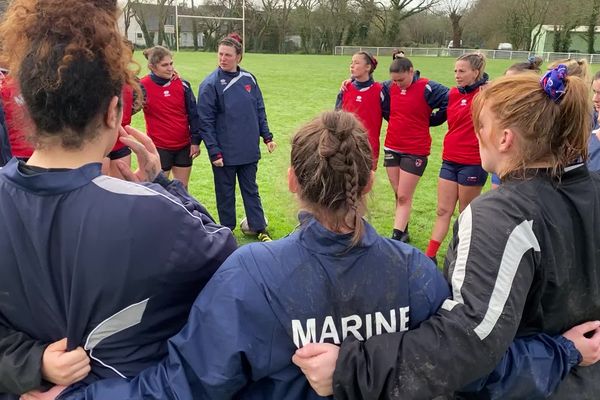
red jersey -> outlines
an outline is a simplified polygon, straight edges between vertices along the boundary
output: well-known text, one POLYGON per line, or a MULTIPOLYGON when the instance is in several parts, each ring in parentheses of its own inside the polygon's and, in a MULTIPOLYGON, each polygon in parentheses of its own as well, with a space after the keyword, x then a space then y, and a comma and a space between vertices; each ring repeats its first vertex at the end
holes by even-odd
POLYGON ((430 80, 424 78, 419 78, 406 89, 401 89, 397 84, 391 84, 389 89, 390 103, 390 114, 388 127, 384 145, 387 148, 398 152, 421 156, 427 156, 430 154, 431 142, 431 138, 429 130, 429 126, 432 109, 427 102, 424 95, 426 86, 430 80))
POLYGON ((26 133, 32 129, 32 125, 27 116, 25 108, 25 104, 20 92, 17 82, 9 76, 5 78, 4 82, 0 88, 0 92, 4 108, 6 123, 12 156, 20 158, 30 158, 33 152, 33 147, 26 139, 26 133))
POLYGON ((183 148, 191 143, 191 136, 185 102, 183 83, 180 78, 176 77, 163 86, 157 84, 148 75, 141 79, 141 83, 146 91, 146 97, 143 109, 145 118, 147 134, 158 148, 170 150, 177 150, 183 148))
MULTIPOLYGON (((133 110, 133 88, 128 85, 124 85, 122 91, 121 95, 122 105, 122 119, 121 126, 125 126, 131 124, 133 110)), ((127 146, 117 139, 112 151, 117 151, 127 146)))
POLYGON ((448 131, 445 136, 442 156, 443 160, 466 165, 481 165, 478 141, 475 132, 472 119, 471 110, 472 102, 479 89, 473 90, 468 93, 462 93, 454 86, 449 92, 447 115, 448 131))
POLYGON ((372 148, 373 162, 373 170, 376 170, 380 149, 380 134, 382 121, 381 95, 382 85, 376 82, 367 88, 359 89, 351 83, 346 86, 346 90, 343 94, 342 105, 342 109, 355 114, 357 118, 363 125, 367 131, 369 142, 372 148))

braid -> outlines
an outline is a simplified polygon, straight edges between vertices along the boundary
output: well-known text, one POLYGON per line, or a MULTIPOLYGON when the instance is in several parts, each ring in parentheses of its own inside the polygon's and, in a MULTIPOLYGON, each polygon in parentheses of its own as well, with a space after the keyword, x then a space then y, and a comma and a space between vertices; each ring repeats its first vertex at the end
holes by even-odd
POLYGON ((327 112, 300 129, 293 139, 292 148, 292 165, 300 187, 300 195, 309 208, 330 222, 334 220, 332 225, 337 229, 343 228, 353 230, 352 246, 359 243, 364 231, 364 225, 361 216, 362 194, 369 181, 372 162, 370 146, 363 128, 353 115, 345 112, 327 112))

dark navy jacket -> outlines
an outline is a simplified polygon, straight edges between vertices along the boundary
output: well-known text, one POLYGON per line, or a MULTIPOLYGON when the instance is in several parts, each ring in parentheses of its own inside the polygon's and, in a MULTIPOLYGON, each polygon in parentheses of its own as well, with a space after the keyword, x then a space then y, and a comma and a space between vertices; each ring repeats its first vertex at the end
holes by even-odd
POLYGON ((47 170, 25 166, 14 159, 0 171, 0 318, 0 324, 47 344, 67 336, 69 350, 83 345, 92 360, 92 371, 84 382, 89 383, 101 378, 134 376, 143 369, 160 361, 167 353, 167 339, 183 327, 194 299, 215 271, 236 246, 230 230, 215 224, 202 205, 191 198, 178 181, 163 181, 169 192, 158 184, 140 185, 101 175, 100 164, 87 164, 77 169, 47 170))
POLYGON ((256 162, 260 159, 259 136, 266 142, 271 141, 273 136, 268 127, 264 103, 261 91, 254 76, 245 70, 238 68, 237 72, 232 73, 224 71, 219 67, 203 80, 199 88, 198 101, 198 112, 200 116, 201 132, 211 160, 222 158, 225 166, 242 165, 256 162))
POLYGON ((12 157, 11 149, 9 140, 8 135, 8 130, 6 124, 5 116, 2 104, 0 101, 0 167, 6 164, 12 157))
POLYGON ((598 113, 596 110, 594 113, 594 127, 589 139, 588 148, 588 153, 587 166, 590 171, 600 172, 600 141, 597 136, 596 132, 600 129, 600 125, 598 122, 598 113))
POLYGON ((365 338, 389 331, 400 331, 414 328, 436 311, 449 293, 448 285, 432 263, 419 251, 405 244, 378 236, 369 224, 361 244, 348 250, 350 235, 333 234, 311 217, 305 214, 302 228, 287 237, 271 243, 254 243, 238 249, 222 266, 200 295, 194 305, 187 326, 169 342, 169 357, 158 366, 147 370, 130 382, 114 380, 98 382, 88 387, 85 398, 92 399, 304 399, 319 399, 301 372, 291 361, 295 350, 307 342, 321 341, 339 343, 349 334, 365 338))

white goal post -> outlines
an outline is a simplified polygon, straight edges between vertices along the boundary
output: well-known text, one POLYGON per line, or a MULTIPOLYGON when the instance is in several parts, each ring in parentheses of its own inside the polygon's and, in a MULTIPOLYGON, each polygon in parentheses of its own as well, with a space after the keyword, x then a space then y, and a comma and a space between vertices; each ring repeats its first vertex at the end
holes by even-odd
POLYGON ((242 0, 242 18, 228 17, 202 16, 190 15, 180 15, 178 11, 178 6, 176 2, 175 9, 175 31, 176 49, 179 53, 179 18, 206 19, 229 20, 242 21, 242 45, 243 47, 242 52, 245 53, 245 45, 246 41, 245 32, 245 12, 246 0, 242 0))

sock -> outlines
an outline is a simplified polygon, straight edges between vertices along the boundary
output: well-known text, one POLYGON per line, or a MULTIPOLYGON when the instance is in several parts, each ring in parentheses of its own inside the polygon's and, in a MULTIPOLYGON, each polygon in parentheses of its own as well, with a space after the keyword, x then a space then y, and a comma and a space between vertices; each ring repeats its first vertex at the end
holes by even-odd
POLYGON ((441 244, 441 242, 437 241, 436 241, 432 239, 429 242, 426 252, 425 251, 426 256, 430 257, 434 257, 436 256, 438 251, 441 244))
POLYGON ((392 235, 392 239, 396 240, 400 240, 403 235, 404 235, 404 231, 397 229, 394 228, 393 231, 392 235))

